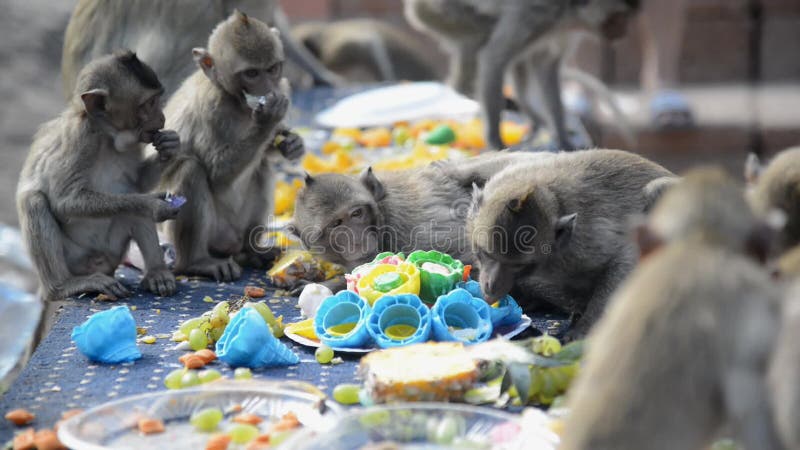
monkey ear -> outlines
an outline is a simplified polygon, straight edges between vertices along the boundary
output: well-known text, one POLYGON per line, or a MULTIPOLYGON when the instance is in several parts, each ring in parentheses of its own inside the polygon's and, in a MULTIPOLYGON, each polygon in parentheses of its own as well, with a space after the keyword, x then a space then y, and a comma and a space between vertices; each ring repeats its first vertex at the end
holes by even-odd
POLYGON ((203 71, 209 79, 214 80, 215 76, 215 63, 213 58, 207 50, 199 47, 192 50, 193 58, 195 62, 203 71))
POLYGON ((315 180, 312 177, 308 172, 304 172, 304 180, 305 186, 309 186, 313 184, 315 180))
POLYGON ((563 246, 568 242, 574 231, 577 221, 577 213, 574 213, 562 216, 556 219, 554 226, 556 245, 563 246))
POLYGON ((470 207, 468 213, 468 217, 475 217, 483 202, 483 192, 481 188, 474 182, 472 184, 472 194, 470 207))
POLYGON ((744 175, 745 179, 748 184, 755 184, 758 180, 764 169, 757 154, 751 152, 749 153, 745 163, 744 171, 744 175))
POLYGON ((527 195, 520 198, 513 198, 508 201, 506 205, 507 209, 513 213, 519 213, 524 206, 527 199, 527 195))
POLYGON ((634 227, 635 240, 639 248, 640 254, 640 260, 642 260, 657 250, 664 245, 664 240, 658 235, 645 223, 639 223, 634 227))
POLYGON ((361 182, 371 193, 373 197, 377 202, 381 200, 386 196, 385 190, 382 184, 373 173, 371 166, 369 166, 362 171, 359 177, 361 182))
POLYGON ((105 113, 106 109, 106 101, 109 94, 107 90, 103 89, 93 89, 81 94, 81 99, 84 105, 86 112, 93 116, 105 113))
POLYGON ((247 15, 238 9, 234 9, 233 15, 236 19, 240 20, 243 24, 248 25, 249 25, 249 19, 247 15))

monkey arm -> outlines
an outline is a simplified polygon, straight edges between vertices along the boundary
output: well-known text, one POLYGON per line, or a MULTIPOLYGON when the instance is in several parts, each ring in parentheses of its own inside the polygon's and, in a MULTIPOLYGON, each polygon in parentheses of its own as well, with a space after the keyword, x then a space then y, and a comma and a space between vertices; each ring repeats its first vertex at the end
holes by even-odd
POLYGON ((85 186, 70 191, 57 199, 54 205, 54 210, 60 218, 81 217, 109 217, 126 214, 131 215, 152 215, 151 203, 154 197, 143 194, 111 194, 94 191, 85 186))
POLYGON ((225 145, 212 151, 204 152, 202 158, 212 185, 225 185, 233 182, 236 178, 256 157, 274 134, 273 130, 267 130, 263 128, 254 127, 243 140, 225 145))
POLYGON ((138 181, 137 186, 140 192, 148 192, 154 189, 158 184, 160 180, 162 171, 164 166, 164 162, 159 160, 159 156, 154 154, 144 160, 141 165, 138 172, 138 181))

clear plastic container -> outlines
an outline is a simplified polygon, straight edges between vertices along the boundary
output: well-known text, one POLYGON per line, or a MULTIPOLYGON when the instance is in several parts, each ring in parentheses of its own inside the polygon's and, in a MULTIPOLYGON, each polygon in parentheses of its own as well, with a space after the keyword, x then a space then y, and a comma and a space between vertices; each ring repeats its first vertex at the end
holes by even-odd
POLYGON ((36 296, 17 289, 4 283, 0 283, 0 342, 4 343, 0 348, 0 380, 4 379, 15 366, 28 347, 34 335, 42 313, 42 304, 36 296))

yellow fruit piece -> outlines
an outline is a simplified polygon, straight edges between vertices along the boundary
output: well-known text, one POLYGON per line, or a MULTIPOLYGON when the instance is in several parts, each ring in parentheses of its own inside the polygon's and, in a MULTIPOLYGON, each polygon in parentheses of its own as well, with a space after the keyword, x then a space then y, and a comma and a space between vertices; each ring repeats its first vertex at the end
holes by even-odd
POLYGON ((386 147, 391 145, 392 141, 392 133, 388 128, 382 127, 374 128, 364 131, 357 140, 363 146, 370 148, 386 147))
POLYGON ((305 337, 311 339, 317 340, 318 338, 315 332, 314 327, 314 318, 310 318, 298 322, 287 324, 284 330, 285 333, 289 333, 294 334, 305 337))
POLYGON ((441 124, 441 122, 429 119, 428 119, 417 122, 410 126, 410 133, 415 139, 419 137, 423 132, 428 132, 436 127, 441 124))
POLYGON ((506 146, 512 146, 520 143, 527 133, 528 127, 524 125, 509 121, 505 121, 500 123, 500 131, 501 139, 506 146))
POLYGON ((483 127, 481 121, 477 119, 475 119, 457 126, 456 133, 457 138, 454 146, 462 148, 473 149, 482 149, 486 147, 486 145, 483 134, 483 127))
POLYGON ((347 173, 355 170, 358 166, 360 162, 343 150, 337 150, 327 160, 308 152, 303 159, 302 164, 303 168, 312 175, 322 173, 347 173))
POLYGON ((151 335, 148 335, 141 338, 141 342, 147 344, 154 344, 156 341, 156 337, 151 335))
POLYGON ((335 153, 335 151, 344 149, 343 147, 339 142, 333 141, 326 141, 321 148, 322 153, 327 155, 335 153))
POLYGON ((353 140, 357 141, 361 138, 362 132, 357 128, 336 128, 332 133, 332 138, 344 138, 353 140))
POLYGON ((293 212, 296 195, 298 190, 303 186, 303 182, 299 178, 294 178, 291 183, 281 180, 276 183, 274 197, 275 195, 275 206, 274 211, 276 215, 280 215, 293 212))

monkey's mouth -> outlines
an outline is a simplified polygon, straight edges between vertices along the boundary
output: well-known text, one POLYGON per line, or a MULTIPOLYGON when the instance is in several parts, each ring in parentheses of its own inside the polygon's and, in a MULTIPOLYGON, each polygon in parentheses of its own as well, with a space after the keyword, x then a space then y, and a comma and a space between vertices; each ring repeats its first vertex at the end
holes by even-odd
POLYGON ((155 137, 159 130, 157 129, 153 129, 155 130, 142 130, 139 134, 139 139, 141 143, 149 144, 152 143, 155 137))

